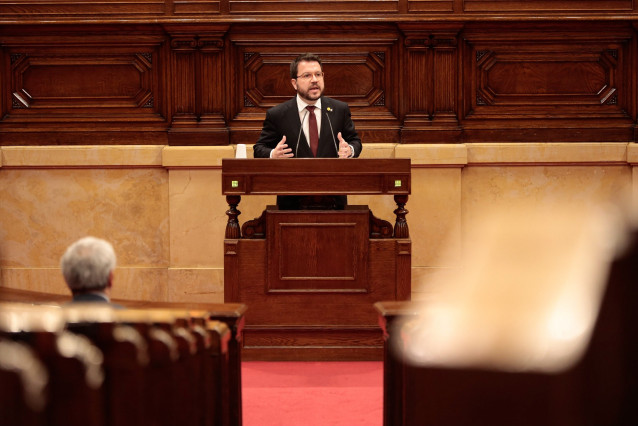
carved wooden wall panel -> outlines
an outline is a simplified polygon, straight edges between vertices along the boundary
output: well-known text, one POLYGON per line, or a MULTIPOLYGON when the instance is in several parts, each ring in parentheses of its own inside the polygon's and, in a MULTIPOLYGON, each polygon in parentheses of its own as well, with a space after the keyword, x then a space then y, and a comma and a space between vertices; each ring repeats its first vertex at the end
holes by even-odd
POLYGON ((509 132, 510 137, 534 138, 530 133, 536 133, 538 140, 542 141, 549 136, 549 131, 568 139, 570 135, 564 130, 567 126, 576 138, 582 137, 579 133, 587 130, 595 140, 626 140, 631 137, 631 117, 635 115, 632 95, 633 79, 630 67, 633 55, 632 33, 627 27, 590 25, 586 28, 574 28, 549 32, 535 26, 524 26, 517 28, 501 28, 497 36, 493 28, 467 29, 464 34, 464 61, 463 80, 465 84, 463 122, 466 137, 491 139, 500 132, 509 132), (492 129, 486 131, 477 129, 489 127, 492 122, 492 129), (517 127, 525 127, 524 131, 511 130, 517 127), (497 129, 506 122, 506 130, 497 129))
POLYGON ((397 50, 398 34, 389 26, 351 26, 347 28, 337 26, 329 29, 322 28, 309 33, 303 27, 289 27, 284 32, 274 27, 252 28, 235 28, 229 37, 233 52, 232 61, 236 69, 234 99, 242 101, 233 105, 231 140, 238 142, 254 142, 258 136, 266 109, 291 98, 295 93, 290 81, 289 64, 299 53, 310 52, 319 54, 322 58, 325 75, 325 95, 347 102, 350 106, 356 125, 361 132, 370 132, 367 141, 383 141, 396 140, 400 124, 398 116, 398 54, 397 50), (270 34, 265 39, 264 33, 270 34))
POLYGON ((167 28, 172 33, 170 41, 171 52, 172 98, 173 112, 169 137, 169 143, 194 145, 205 144, 228 144, 228 135, 224 111, 224 101, 226 97, 226 80, 224 48, 224 37, 227 27, 219 26, 215 32, 213 25, 205 28, 167 28))
POLYGON ((427 131, 431 141, 439 140, 455 140, 458 135, 458 126, 457 105, 458 33, 460 26, 451 25, 427 28, 421 25, 411 25, 405 24, 401 26, 405 37, 404 45, 405 51, 404 72, 403 76, 406 89, 405 103, 407 107, 401 137, 403 142, 415 142, 423 140, 423 131, 427 131))
POLYGON ((42 115, 42 119, 46 120, 47 113, 39 110, 52 109, 82 109, 80 115, 92 115, 101 113, 92 110, 102 110, 106 108, 116 108, 120 111, 145 115, 146 110, 140 108, 153 108, 152 52, 132 53, 124 52, 108 57, 86 53, 79 56, 68 52, 42 52, 36 53, 10 53, 12 90, 12 109, 9 113, 16 119, 23 114, 42 115), (115 84, 110 79, 118 80, 115 84))
MULTIPOLYGON (((622 20, 507 20, 486 22, 479 19, 466 22, 433 18, 388 22, 267 22, 198 22, 130 24, 117 23, 52 25, 2 25, 0 20, 0 90, 0 145, 52 143, 218 145, 256 142, 267 109, 294 96, 289 74, 290 60, 307 50, 321 55, 324 61, 326 95, 348 102, 363 142, 440 143, 483 141, 635 141, 638 94, 638 22, 622 20)), ((456 0, 451 4, 456 11, 461 3, 456 0)))
POLYGON ((166 11, 166 0, 116 0, 98 1, 72 0, 22 1, 0 0, 0 16, 37 16, 43 18, 49 16, 63 16, 67 17, 93 15, 101 17, 113 15, 119 15, 123 16, 130 15, 134 16, 145 15, 163 15, 166 11))
MULTIPOLYGON (((24 35, 2 35, 4 73, 2 81, 2 88, 5 98, 3 105, 3 130, 7 132, 25 130, 46 132, 50 138, 50 132, 115 131, 133 128, 147 130, 154 129, 165 130, 166 101, 163 97, 164 72, 161 66, 163 37, 149 33, 133 32, 128 35, 118 34, 113 35, 104 29, 88 34, 86 29, 75 32, 46 29, 42 34, 34 35, 34 27, 26 30, 24 35)), ((4 135, 3 142, 12 138, 4 135)))
POLYGON ((192 14, 219 14, 221 11, 221 1, 217 0, 173 0, 173 11, 176 16, 192 14))
POLYGON ((408 8, 408 12, 454 12, 454 0, 407 0, 408 8))
POLYGON ((230 13, 267 13, 271 14, 278 13, 293 13, 297 14, 318 13, 391 13, 398 11, 398 0, 347 0, 343 1, 337 0, 315 0, 310 2, 303 0, 290 0, 286 1, 276 0, 229 0, 230 13))
POLYGON ((53 16, 70 17, 83 17, 87 16, 100 18, 109 17, 141 17, 174 15, 178 16, 198 14, 219 14, 221 10, 221 0, 174 0, 170 1, 162 0, 117 0, 101 1, 69 0, 51 0, 38 2, 32 1, 14 1, 0 0, 0 16, 6 16, 49 17, 53 16))

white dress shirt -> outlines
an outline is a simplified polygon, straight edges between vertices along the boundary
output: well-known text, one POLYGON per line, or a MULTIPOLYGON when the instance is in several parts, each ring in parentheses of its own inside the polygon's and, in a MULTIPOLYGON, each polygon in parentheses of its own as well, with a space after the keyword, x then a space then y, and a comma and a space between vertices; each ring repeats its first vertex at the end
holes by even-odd
MULTIPOLYGON (((306 108, 309 104, 305 103, 298 94, 296 97, 299 115, 302 122, 303 131, 305 136, 306 136, 306 140, 309 146, 310 141, 309 132, 309 118, 306 113, 309 112, 306 108)), ((321 99, 318 99, 314 106, 316 107, 314 111, 317 123, 319 137, 321 130, 321 99)))

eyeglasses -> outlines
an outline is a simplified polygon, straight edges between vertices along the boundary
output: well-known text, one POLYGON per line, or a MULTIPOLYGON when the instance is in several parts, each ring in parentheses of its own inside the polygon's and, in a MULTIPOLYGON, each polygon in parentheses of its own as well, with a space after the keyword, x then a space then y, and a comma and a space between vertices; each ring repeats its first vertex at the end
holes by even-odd
POLYGON ((310 80, 313 76, 318 80, 319 80, 323 79, 324 75, 324 73, 322 72, 317 72, 315 73, 306 73, 297 76, 297 79, 306 80, 310 80))

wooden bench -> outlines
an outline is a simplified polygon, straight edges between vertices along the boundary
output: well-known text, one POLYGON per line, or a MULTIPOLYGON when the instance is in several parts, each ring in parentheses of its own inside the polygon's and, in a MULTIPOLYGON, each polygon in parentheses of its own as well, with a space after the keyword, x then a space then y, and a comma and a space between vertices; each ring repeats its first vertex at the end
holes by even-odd
POLYGON ((210 314, 206 311, 187 311, 183 310, 150 308, 118 310, 114 312, 118 321, 131 326, 144 337, 148 346, 149 360, 146 387, 148 393, 147 398, 146 421, 160 425, 230 425, 228 412, 225 408, 228 404, 223 391, 227 387, 228 367, 228 343, 230 339, 230 331, 224 323, 207 319, 210 314))
POLYGON ((44 365, 31 348, 27 344, 0 338, 0 424, 5 425, 38 426, 47 425, 44 409, 47 402, 45 387, 48 381, 48 374, 44 365))
MULTIPOLYGON (((99 426, 104 425, 103 392, 104 375, 103 353, 87 339, 66 331, 61 309, 18 304, 1 304, 0 309, 0 341, 7 343, 19 343, 25 345, 43 368, 45 376, 40 396, 47 403, 41 407, 39 416, 43 417, 45 424, 71 426, 94 425, 99 426)), ((21 376, 25 379, 38 372, 34 366, 34 371, 21 376)), ((17 394, 33 394, 33 384, 28 391, 17 394)), ((4 405, 8 401, 1 399, 0 405, 4 405)), ((9 422, 0 424, 21 424, 9 422)))
POLYGON ((439 366, 417 366, 407 363, 400 353, 391 349, 395 346, 409 344, 398 325, 403 320, 407 321, 419 314, 414 303, 406 302, 382 302, 375 305, 385 334, 384 385, 384 426, 439 425, 599 425, 638 424, 638 269, 638 233, 634 233, 632 249, 613 263, 590 341, 584 354, 571 368, 553 373, 500 371, 466 367, 439 366))
POLYGON ((229 425, 234 426, 242 426, 241 359, 242 336, 245 320, 246 305, 238 303, 221 303, 217 304, 199 303, 180 303, 133 301, 120 300, 116 302, 130 309, 137 308, 164 308, 188 310, 203 310, 209 313, 208 319, 222 322, 229 328, 231 335, 228 345, 228 385, 224 392, 228 396, 221 399, 227 402, 229 425))
MULTIPOLYGON (((11 303, 4 301, 0 304, 0 314, 7 318, 12 313, 13 321, 5 321, 0 340, 10 342, 21 341, 29 347, 43 363, 51 377, 51 392, 47 392, 46 424, 101 426, 150 424, 157 425, 241 425, 241 382, 233 382, 240 374, 240 353, 237 347, 234 363, 230 359, 231 328, 225 323, 211 318, 227 317, 237 336, 241 336, 241 322, 245 306, 214 306, 215 310, 167 307, 114 309, 107 305, 69 305, 61 307, 43 297, 36 299, 41 304, 11 303), (81 341, 102 355, 100 369, 105 380, 98 390, 91 392, 85 384, 77 384, 75 378, 81 374, 70 372, 64 361, 64 355, 51 353, 52 343, 65 338, 81 341), (57 318, 56 327, 40 325, 35 327, 33 319, 44 314, 49 318, 57 318), (24 320, 18 329, 11 329, 8 324, 15 324, 18 316, 24 320)), ((24 302, 25 293, 17 292, 20 299, 24 302)))

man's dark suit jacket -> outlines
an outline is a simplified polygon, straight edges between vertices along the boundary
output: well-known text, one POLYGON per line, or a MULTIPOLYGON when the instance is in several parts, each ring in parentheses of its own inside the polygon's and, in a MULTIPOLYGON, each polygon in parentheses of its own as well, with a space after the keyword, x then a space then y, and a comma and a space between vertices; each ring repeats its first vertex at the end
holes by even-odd
POLYGON ((67 304, 83 303, 81 304, 88 303, 100 303, 108 304, 112 307, 118 309, 124 308, 120 305, 115 303, 111 303, 109 299, 105 295, 93 293, 82 293, 80 294, 74 294, 72 300, 67 304))
MULTIPOLYGON (((270 153, 284 136, 286 136, 286 143, 297 158, 312 158, 313 156, 304 133, 301 129, 301 121, 295 97, 268 110, 260 137, 254 146, 254 158, 270 158, 270 153), (299 145, 297 148, 297 140, 299 140, 299 145)), ((361 151, 361 141, 356 131, 351 116, 350 109, 346 103, 326 97, 321 97, 322 113, 320 134, 317 157, 322 158, 338 158, 338 143, 337 135, 340 131, 344 140, 354 148, 354 157, 358 157, 361 151)))
MULTIPOLYGON (((269 158, 271 152, 285 135, 286 143, 292 151, 296 158, 314 158, 304 133, 301 129, 301 119, 295 97, 272 108, 267 111, 261 134, 253 149, 255 158, 269 158)), ((350 110, 346 103, 327 97, 321 97, 321 127, 317 154, 317 158, 337 158, 339 142, 337 136, 340 131, 343 139, 353 147, 354 157, 358 157, 362 148, 361 141, 355 129, 350 110)), ((342 208, 347 204, 346 196, 332 196, 320 198, 312 197, 283 197, 277 196, 277 203, 280 208, 287 209, 310 208, 342 208)), ((305 120, 309 120, 306 115, 305 120)))

